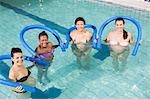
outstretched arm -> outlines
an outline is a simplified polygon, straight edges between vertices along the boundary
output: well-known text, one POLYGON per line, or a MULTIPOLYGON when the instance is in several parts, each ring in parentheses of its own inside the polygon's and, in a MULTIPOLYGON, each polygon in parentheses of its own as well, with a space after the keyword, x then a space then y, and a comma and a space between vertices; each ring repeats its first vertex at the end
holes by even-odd
POLYGON ((60 46, 59 44, 57 45, 52 45, 52 49, 53 47, 54 49, 60 46))
POLYGON ((110 40, 110 33, 106 36, 108 37, 104 40, 102 40, 102 44, 108 44, 110 40))
MULTIPOLYGON (((36 64, 35 62, 31 62, 33 63, 29 66, 25 68, 30 69, 34 67, 35 65, 36 67, 35 63, 36 64)), ((38 46, 35 50, 36 54, 38 51, 38 46)), ((32 58, 40 58, 37 56, 32 56, 32 58)))

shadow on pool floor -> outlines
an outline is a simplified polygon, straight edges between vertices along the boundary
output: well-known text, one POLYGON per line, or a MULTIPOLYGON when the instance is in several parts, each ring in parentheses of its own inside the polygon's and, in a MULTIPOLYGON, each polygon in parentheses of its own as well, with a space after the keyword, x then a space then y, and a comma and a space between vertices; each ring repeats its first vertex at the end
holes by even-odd
POLYGON ((55 87, 52 87, 50 88, 45 91, 44 92, 38 89, 37 88, 35 93, 32 93, 31 98, 34 99, 40 98, 45 99, 47 99, 52 98, 52 99, 57 97, 60 96, 61 92, 62 93, 61 89, 59 89, 55 87))

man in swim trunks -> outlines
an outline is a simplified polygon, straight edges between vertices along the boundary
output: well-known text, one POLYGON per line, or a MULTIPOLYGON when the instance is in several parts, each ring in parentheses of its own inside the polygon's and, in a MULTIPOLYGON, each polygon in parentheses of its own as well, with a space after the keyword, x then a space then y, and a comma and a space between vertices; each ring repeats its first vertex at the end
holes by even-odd
POLYGON ((126 65, 127 61, 127 57, 128 57, 130 51, 129 47, 129 43, 132 44, 134 43, 131 33, 125 30, 124 31, 124 26, 125 22, 123 18, 118 18, 116 20, 115 19, 116 29, 111 32, 107 35, 107 39, 103 41, 110 43, 108 44, 110 44, 110 47, 111 55, 113 59, 113 65, 115 70, 118 71, 119 69, 119 65, 120 64, 121 66, 123 67, 120 67, 121 68, 122 68, 126 65), (121 64, 119 63, 120 62, 121 62, 121 64))
MULTIPOLYGON (((9 78, 11 81, 16 82, 29 86, 35 86, 35 79, 33 79, 30 75, 31 72, 27 69, 24 67, 23 62, 23 56, 22 52, 20 48, 12 48, 11 53, 12 66, 9 72, 9 78)), ((18 86, 14 89, 12 90, 18 93, 22 93, 27 92, 23 90, 21 86, 18 86)))
POLYGON ((84 25, 86 24, 84 19, 82 17, 78 17, 75 21, 75 24, 77 29, 71 32, 70 35, 71 38, 73 43, 72 44, 72 51, 77 58, 77 64, 78 62, 81 66, 82 65, 81 62, 82 59, 86 59, 91 51, 92 48, 90 40, 91 40, 92 34, 90 31, 84 29, 84 25))

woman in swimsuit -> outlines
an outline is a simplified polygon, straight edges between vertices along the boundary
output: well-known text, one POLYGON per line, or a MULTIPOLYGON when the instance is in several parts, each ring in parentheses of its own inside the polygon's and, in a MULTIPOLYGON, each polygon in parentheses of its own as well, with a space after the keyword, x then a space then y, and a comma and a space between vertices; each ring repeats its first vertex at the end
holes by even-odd
POLYGON ((48 34, 44 31, 42 31, 39 35, 38 37, 39 41, 39 46, 34 50, 39 54, 40 58, 44 58, 47 62, 48 60, 49 66, 47 67, 45 67, 40 65, 36 65, 38 69, 38 80, 39 82, 44 84, 44 82, 42 82, 42 77, 44 76, 45 79, 49 82, 50 82, 49 78, 47 77, 48 67, 51 65, 54 55, 54 49, 58 47, 60 45, 53 45, 51 41, 50 43, 48 40, 48 34))
POLYGON ((124 31, 124 26, 125 22, 123 18, 118 18, 115 20, 116 28, 116 29, 109 33, 106 40, 104 40, 104 41, 109 43, 110 45, 111 55, 113 59, 113 62, 114 68, 117 72, 119 69, 119 64, 122 66, 120 67, 124 67, 126 64, 127 58, 129 54, 130 50, 129 52, 130 48, 129 50, 129 43, 132 44, 133 44, 133 39, 131 33, 125 30, 124 31), (118 62, 121 62, 121 65, 120 63, 118 62))
MULTIPOLYGON (((34 80, 31 76, 30 78, 30 74, 31 72, 27 69, 25 68, 23 64, 23 56, 22 52, 20 48, 12 48, 11 53, 12 66, 9 72, 9 79, 14 82, 18 82, 25 85, 30 86, 35 86, 35 78, 34 80)), ((27 92, 23 90, 21 86, 19 86, 14 89, 12 90, 18 93, 22 93, 27 92)))
POLYGON ((75 20, 75 24, 77 29, 70 33, 70 37, 71 37, 73 43, 72 44, 72 51, 77 58, 77 64, 78 62, 81 66, 82 65, 81 61, 82 59, 86 59, 91 51, 92 47, 90 42, 92 35, 93 34, 89 31, 84 29, 84 25, 86 24, 84 19, 82 17, 79 17, 75 20))

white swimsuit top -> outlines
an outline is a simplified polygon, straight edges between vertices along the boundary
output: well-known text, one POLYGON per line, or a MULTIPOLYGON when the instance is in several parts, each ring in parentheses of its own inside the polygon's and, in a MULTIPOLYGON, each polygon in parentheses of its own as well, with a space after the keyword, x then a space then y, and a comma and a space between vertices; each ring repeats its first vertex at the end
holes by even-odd
POLYGON ((129 42, 125 41, 120 42, 114 41, 110 41, 110 43, 109 41, 110 45, 117 45, 124 46, 128 46, 129 44, 129 42))

